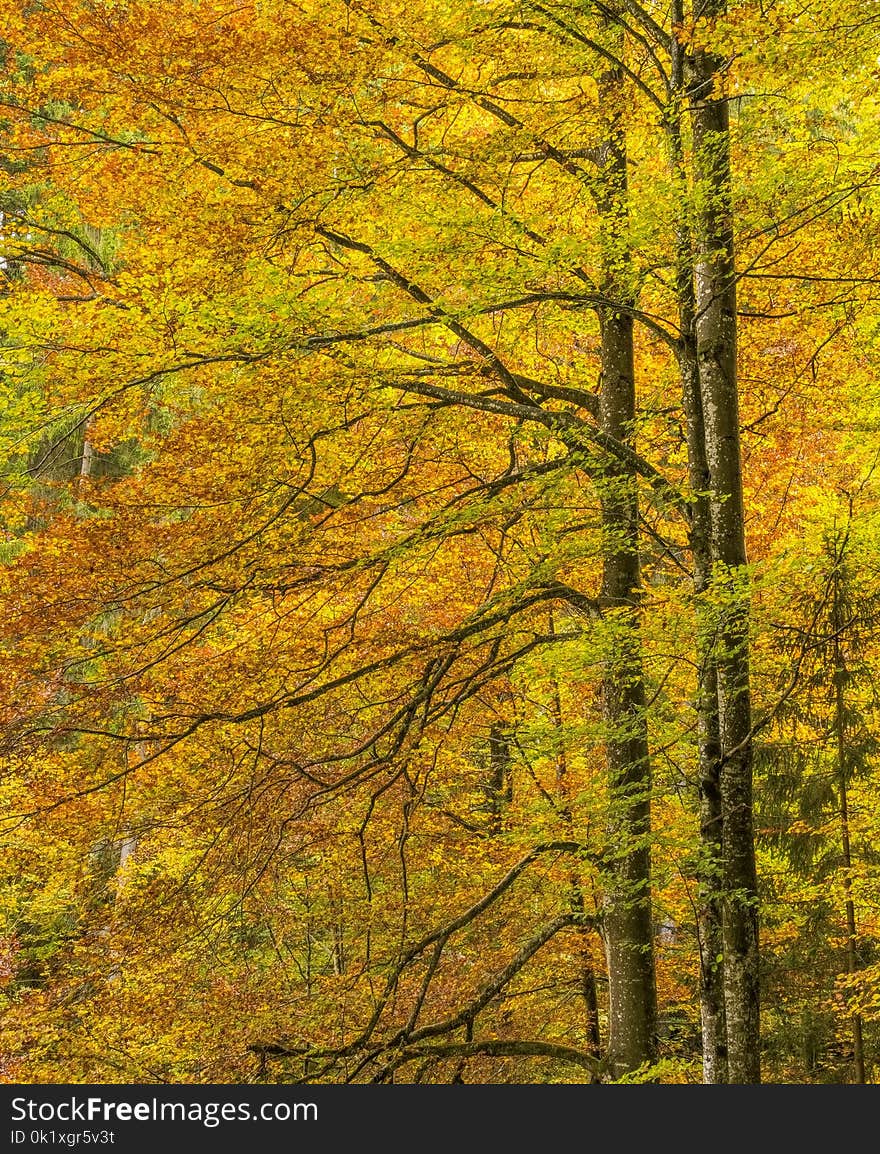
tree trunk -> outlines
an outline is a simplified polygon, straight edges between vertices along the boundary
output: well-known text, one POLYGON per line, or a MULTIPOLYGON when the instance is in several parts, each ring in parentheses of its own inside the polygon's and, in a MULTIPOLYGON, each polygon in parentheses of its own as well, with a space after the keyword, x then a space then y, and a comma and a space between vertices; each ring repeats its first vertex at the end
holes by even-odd
MULTIPOLYGON (((586 920, 586 901, 583 882, 578 868, 573 866, 569 876, 570 884, 570 908, 579 920, 576 925, 580 941, 580 988, 584 1004, 586 1032, 588 1041, 588 1052, 598 1058, 601 1054, 601 1040, 597 983, 590 940, 590 929, 586 920)), ((552 674, 551 714, 553 719, 558 744, 556 758, 556 803, 566 837, 574 841, 575 834, 574 819, 570 803, 567 754, 565 748, 561 698, 556 677, 552 674)), ((556 631, 552 611, 549 620, 549 630, 552 635, 556 631)))
MULTIPOLYGON (((673 178, 679 186, 679 215, 676 224, 676 285, 681 338, 679 364, 688 456, 691 520, 689 532, 697 622, 697 676, 696 693, 700 834, 697 925, 700 966, 701 1022, 704 1084, 726 1083, 727 1067, 723 980, 723 937, 720 886, 722 848, 721 759, 717 671, 711 628, 705 605, 705 594, 711 582, 711 512, 708 494, 710 485, 697 351, 693 243, 688 211, 688 192, 682 126, 683 102, 686 98, 684 68, 684 48, 673 35, 671 42, 671 98, 666 120, 673 178)), ((674 30, 683 26, 683 0, 673 0, 672 21, 674 30)))
MULTIPOLYGON (((697 207, 696 342, 709 477, 713 586, 717 607, 717 692, 721 762, 720 788, 722 857, 724 994, 729 1080, 733 1083, 760 1082, 759 998, 757 892, 752 815, 752 747, 749 669, 749 624, 738 404, 736 329, 736 292, 730 175, 728 103, 716 86, 724 63, 710 51, 699 49, 693 53, 691 84, 697 207)), ((702 11, 708 19, 724 12, 724 0, 712 0, 702 11)))
POLYGON ((493 835, 501 834, 503 812, 511 779, 510 774, 510 750, 508 738, 504 727, 499 722, 491 725, 488 741, 488 775, 484 785, 489 832, 493 835))
MULTIPOLYGON (((858 970, 857 946, 857 930, 851 880, 852 854, 851 850, 847 785, 848 760, 847 756, 845 684, 846 667, 840 643, 841 632, 844 627, 841 605, 840 574, 839 569, 834 574, 832 589, 832 609, 831 622, 833 638, 834 664, 833 676, 834 682, 835 728, 838 778, 838 793, 842 851, 844 902, 847 933, 846 959, 847 973, 851 975, 858 970)), ((851 1014, 854 1079, 856 1084, 866 1084, 866 1068, 861 1014, 851 1014)))
MULTIPOLYGON (((611 811, 611 843, 616 849, 607 871, 603 921, 609 980, 608 1066, 617 1077, 656 1059, 656 997, 650 879, 650 800, 651 774, 647 732, 639 618, 640 570, 638 547, 638 499, 635 473, 617 462, 607 468, 601 488, 604 547, 602 601, 614 632, 603 676, 602 692, 611 811)), ((605 162, 597 184, 597 201, 603 228, 603 295, 631 306, 632 291, 627 285, 627 155, 621 114, 625 99, 622 68, 610 68, 599 79, 599 98, 606 117, 605 162)), ((632 315, 607 309, 600 312, 602 378, 599 419, 604 432, 632 445, 636 412, 632 315)), ((622 37, 615 31, 617 53, 622 52, 622 37)))

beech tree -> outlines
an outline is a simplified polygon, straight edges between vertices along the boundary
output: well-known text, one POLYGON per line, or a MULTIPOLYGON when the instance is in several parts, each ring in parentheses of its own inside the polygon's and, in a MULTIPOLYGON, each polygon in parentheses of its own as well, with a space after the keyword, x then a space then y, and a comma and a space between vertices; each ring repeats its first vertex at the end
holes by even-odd
MULTIPOLYGON (((777 575, 806 550, 793 527, 817 507, 812 470, 841 485, 857 474, 870 507, 874 481, 864 446, 830 434, 871 409, 876 130, 854 101, 875 60, 872 26, 850 11, 758 6, 525 3, 223 5, 57 1, 34 10, 4 4, 4 355, 3 778, 13 865, 5 895, 11 1076, 144 1080, 761 1080, 759 963, 771 974, 779 940, 760 956, 752 755, 804 689, 815 632, 800 628, 780 668, 777 575)), ((870 963, 854 957, 843 978, 861 1051, 871 1048, 870 963)), ((849 848, 842 872, 849 953, 874 931, 849 848)), ((786 920, 768 898, 772 935, 786 920)), ((790 1069, 773 1051, 771 1078, 790 1069)))

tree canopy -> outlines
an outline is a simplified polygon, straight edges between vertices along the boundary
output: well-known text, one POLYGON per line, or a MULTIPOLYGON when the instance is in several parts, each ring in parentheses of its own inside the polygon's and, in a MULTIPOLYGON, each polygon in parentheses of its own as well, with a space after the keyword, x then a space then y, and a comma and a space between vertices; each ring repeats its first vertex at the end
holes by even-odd
POLYGON ((878 19, 858 2, 532 1, 261 0, 229 7, 218 0, 2 0, 0 408, 0 696, 5 873, 0 891, 4 1078, 10 1081, 868 1082, 880 1038, 877 709, 880 402, 878 19))

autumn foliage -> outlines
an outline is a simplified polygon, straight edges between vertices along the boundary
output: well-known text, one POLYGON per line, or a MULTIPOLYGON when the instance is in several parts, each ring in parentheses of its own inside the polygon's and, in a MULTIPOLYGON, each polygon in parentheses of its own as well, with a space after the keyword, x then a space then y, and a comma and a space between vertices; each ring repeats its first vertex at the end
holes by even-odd
POLYGON ((870 1082, 880 1035, 878 732, 880 318, 878 28, 857 2, 678 5, 477 2, 133 0, 2 0, 0 388, 0 697, 4 863, 0 901, 1 1077, 14 1082, 700 1082, 731 1080, 789 1082, 870 1082), (745 558, 723 536, 741 506, 745 558), (726 428, 713 373, 735 404, 726 428))

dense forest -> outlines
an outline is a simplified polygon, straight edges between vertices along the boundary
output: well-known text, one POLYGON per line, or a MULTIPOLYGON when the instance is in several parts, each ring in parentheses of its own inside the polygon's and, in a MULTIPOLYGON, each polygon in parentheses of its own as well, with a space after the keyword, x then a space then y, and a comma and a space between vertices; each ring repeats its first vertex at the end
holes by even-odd
POLYGON ((18 1083, 866 1083, 880 1056, 880 9, 861 0, 0 0, 0 531, 0 841, 0 1079, 18 1083))

